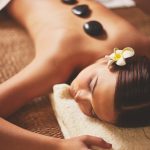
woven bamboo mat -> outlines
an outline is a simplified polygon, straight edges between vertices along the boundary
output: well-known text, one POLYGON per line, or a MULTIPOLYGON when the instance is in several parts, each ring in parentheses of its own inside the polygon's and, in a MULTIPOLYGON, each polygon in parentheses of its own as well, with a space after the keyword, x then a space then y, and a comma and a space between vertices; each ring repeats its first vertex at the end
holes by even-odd
MULTIPOLYGON (((29 63, 33 59, 34 55, 34 47, 29 36, 23 28, 21 27, 10 18, 4 14, 1 14, 0 17, 0 83, 4 82, 6 80, 15 74, 29 63)), ((31 102, 19 110, 14 114, 8 118, 9 121, 21 127, 37 133, 39 133, 50 136, 61 138, 63 138, 63 136, 61 132, 53 112, 48 96, 44 96, 42 97, 36 98, 31 102)))
MULTIPOLYGON (((6 80, 15 74, 25 66, 33 59, 34 55, 34 47, 32 42, 29 36, 24 29, 17 24, 17 23, 7 16, 2 14, 0 16, 0 83, 4 82, 6 80)), ((61 138, 63 138, 63 136, 61 132, 58 124, 54 115, 48 96, 44 96, 35 99, 31 102, 19 110, 14 114, 8 118, 9 121, 19 126, 29 130, 35 132, 50 136, 61 138)), ((150 17, 142 12, 142 11, 136 8, 131 8, 127 9, 120 9, 114 10, 116 13, 122 16, 138 27, 139 29, 140 30, 148 35, 150 35, 150 17)))

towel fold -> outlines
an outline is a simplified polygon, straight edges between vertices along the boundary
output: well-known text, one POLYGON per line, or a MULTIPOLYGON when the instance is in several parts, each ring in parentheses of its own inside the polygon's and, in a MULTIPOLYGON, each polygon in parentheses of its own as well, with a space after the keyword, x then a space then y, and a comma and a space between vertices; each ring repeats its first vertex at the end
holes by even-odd
POLYGON ((11 0, 0 0, 0 10, 4 8, 11 0))
POLYGON ((135 6, 135 2, 132 0, 96 0, 96 1, 101 3, 105 6, 109 8, 118 8, 127 7, 131 7, 135 6))
MULTIPOLYGON (((69 86, 65 84, 59 84, 54 86, 54 91, 52 95, 50 95, 53 109, 60 126, 63 134, 65 138, 70 138, 75 136, 84 135, 92 135, 100 137, 109 142, 113 145, 113 150, 150 150, 150 127, 140 128, 126 129, 128 128, 119 128, 109 124, 103 122, 97 119, 89 117, 83 114, 80 110, 77 103, 76 103, 70 95, 68 90, 69 86)), ((99 148, 95 148, 93 149, 101 150, 103 150, 99 148)))

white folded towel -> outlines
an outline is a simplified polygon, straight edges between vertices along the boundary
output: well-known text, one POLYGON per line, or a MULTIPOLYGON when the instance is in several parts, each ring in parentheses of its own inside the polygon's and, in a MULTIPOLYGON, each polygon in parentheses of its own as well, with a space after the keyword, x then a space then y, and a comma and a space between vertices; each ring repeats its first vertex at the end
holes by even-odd
POLYGON ((0 10, 4 8, 11 0, 0 0, 0 10))
POLYGON ((135 6, 135 2, 132 0, 96 0, 96 1, 101 3, 105 6, 109 8, 116 8, 127 7, 131 7, 135 6))
POLYGON ((113 150, 150 150, 150 127, 140 128, 129 129, 125 128, 119 128, 109 124, 102 122, 97 119, 89 117, 83 114, 80 110, 77 104, 72 98, 69 93, 68 88, 69 86, 65 84, 54 85, 54 91, 52 95, 50 96, 51 98, 52 105, 63 134, 65 138, 68 138, 81 135, 92 135, 96 136, 101 137, 108 142, 110 142, 113 146, 113 150))

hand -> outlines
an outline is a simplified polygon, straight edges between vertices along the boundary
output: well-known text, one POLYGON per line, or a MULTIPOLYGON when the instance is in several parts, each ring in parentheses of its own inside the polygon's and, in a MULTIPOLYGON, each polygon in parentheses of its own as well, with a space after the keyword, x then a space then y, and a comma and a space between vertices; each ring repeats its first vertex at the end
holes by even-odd
POLYGON ((102 139, 101 138, 88 135, 83 135, 85 136, 81 136, 73 138, 66 140, 65 139, 61 145, 61 146, 60 150, 88 150, 92 149, 92 146, 100 147, 101 148, 108 149, 112 148, 112 145, 106 142, 102 139))

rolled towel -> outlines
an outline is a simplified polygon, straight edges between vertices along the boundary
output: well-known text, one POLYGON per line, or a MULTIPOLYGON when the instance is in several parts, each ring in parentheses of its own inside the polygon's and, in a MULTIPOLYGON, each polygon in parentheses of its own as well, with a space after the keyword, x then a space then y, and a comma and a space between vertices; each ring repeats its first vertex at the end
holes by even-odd
POLYGON ((118 8, 127 7, 131 7, 135 6, 135 2, 132 0, 94 0, 101 3, 105 6, 109 8, 118 8))
POLYGON ((11 0, 0 0, 0 10, 4 8, 11 0))
MULTIPOLYGON (((59 84, 54 86, 52 95, 50 95, 51 99, 52 106, 59 124, 61 128, 61 130, 65 138, 69 138, 82 135, 90 135, 97 136, 102 138, 106 141, 112 144, 113 148, 111 149, 116 150, 150 150, 150 127, 140 128, 119 128, 115 126, 103 122, 97 119, 89 117, 83 114, 78 106, 78 105, 70 95, 69 90, 69 86, 65 84, 59 84)), ((97 148, 93 148, 93 150, 101 150, 103 149, 97 148)))

